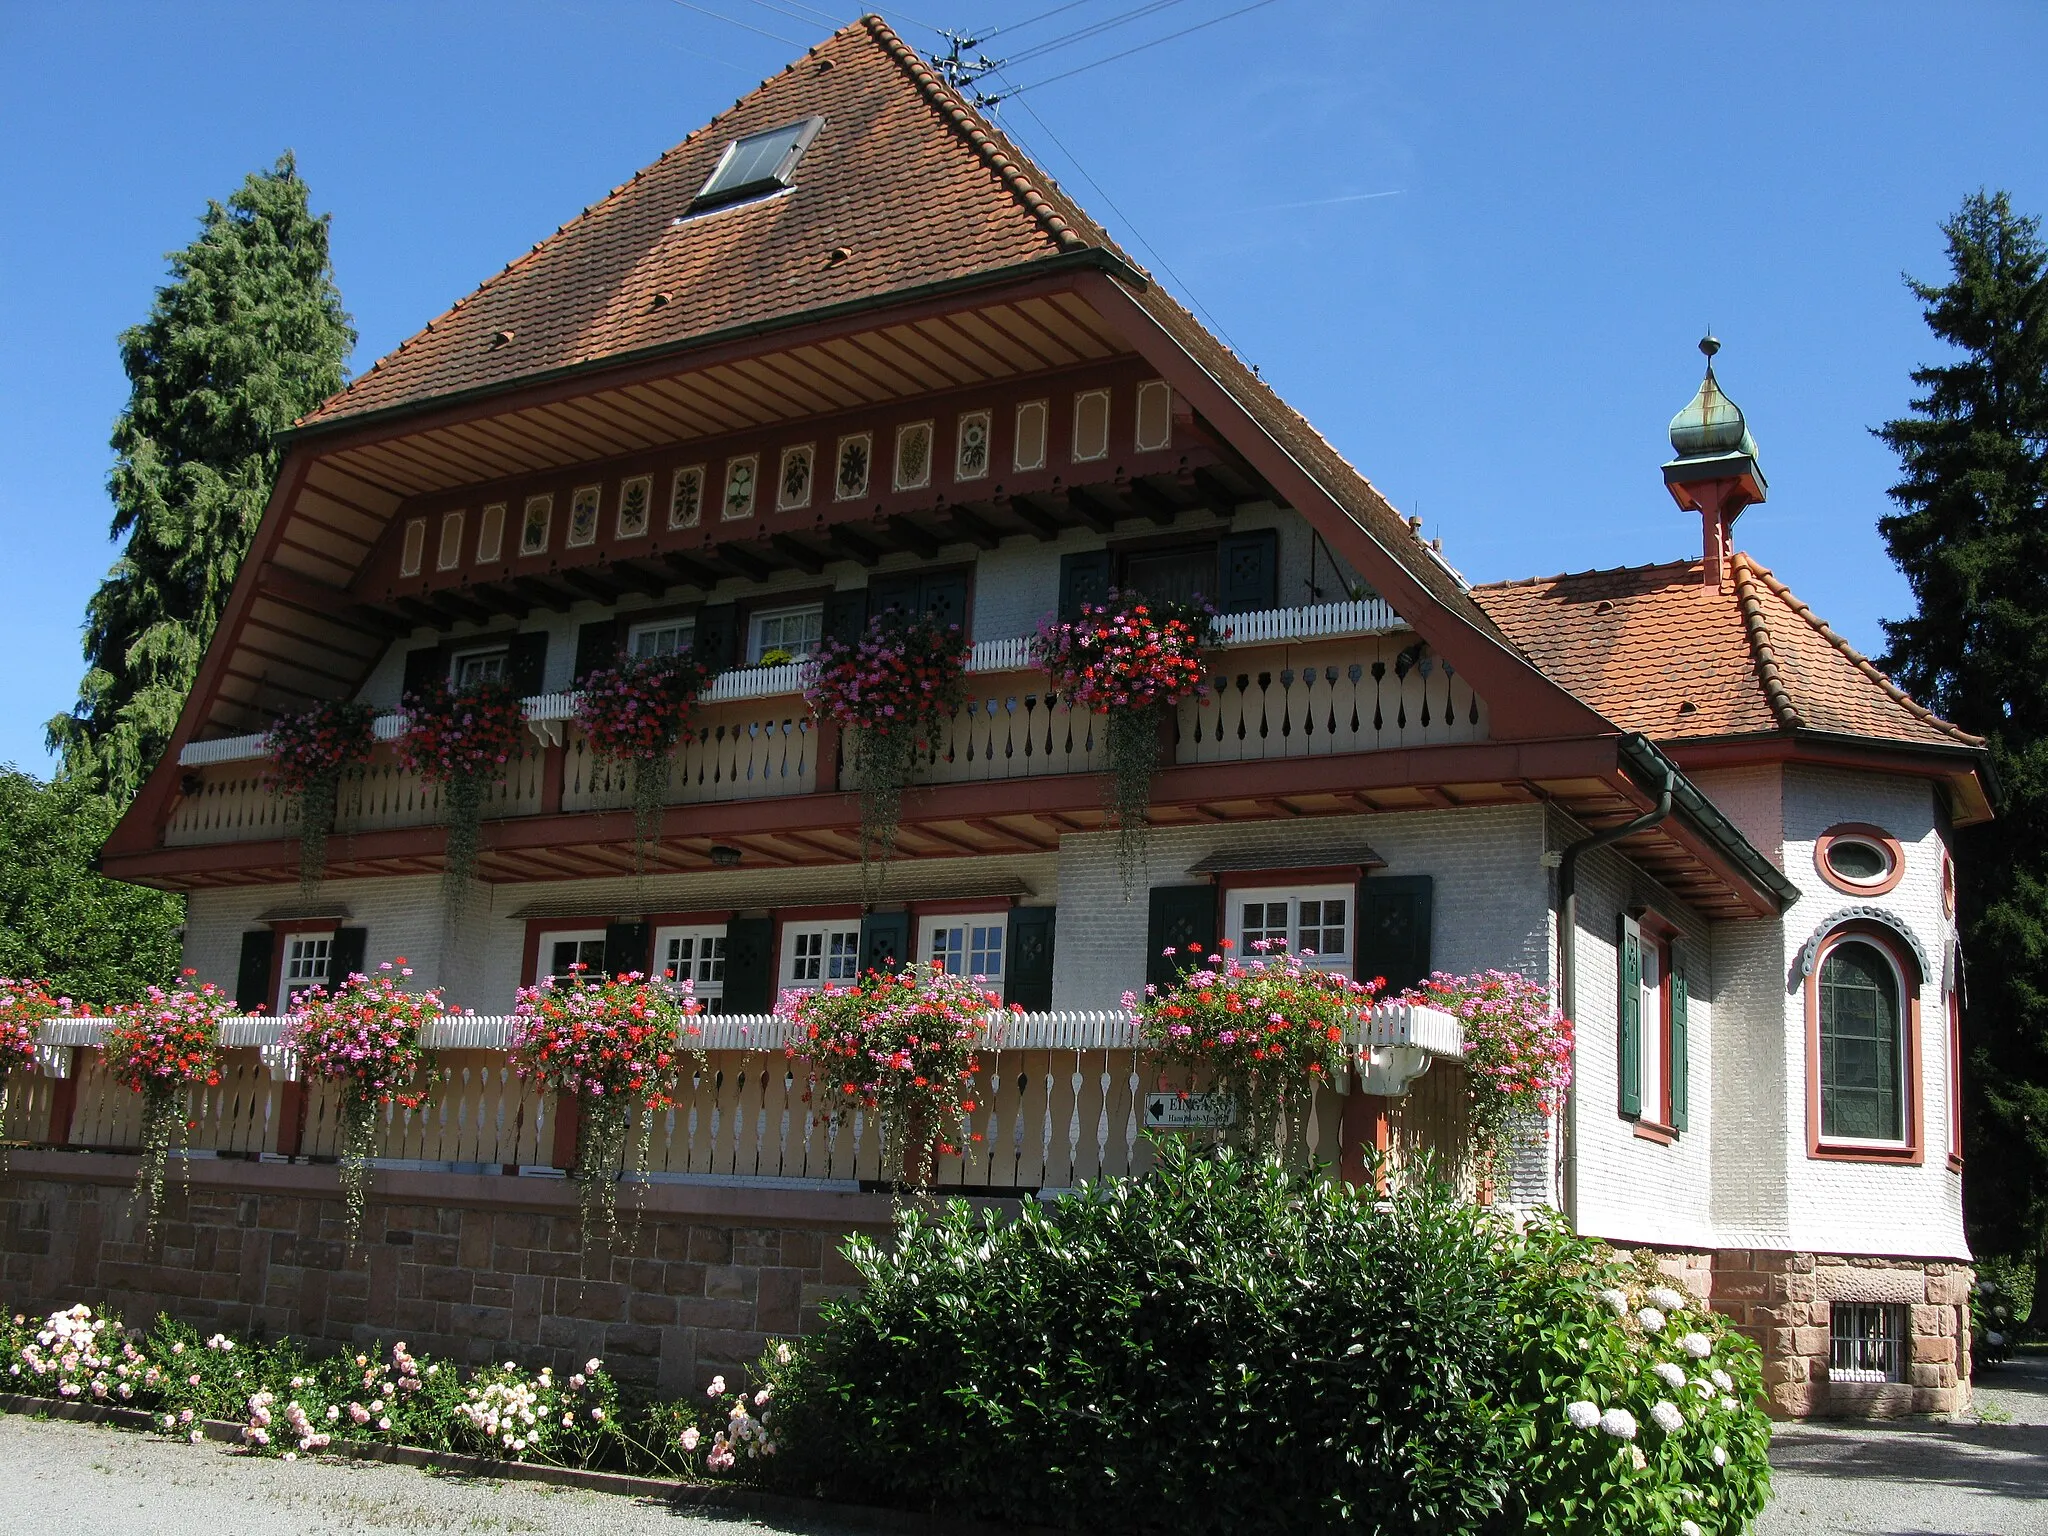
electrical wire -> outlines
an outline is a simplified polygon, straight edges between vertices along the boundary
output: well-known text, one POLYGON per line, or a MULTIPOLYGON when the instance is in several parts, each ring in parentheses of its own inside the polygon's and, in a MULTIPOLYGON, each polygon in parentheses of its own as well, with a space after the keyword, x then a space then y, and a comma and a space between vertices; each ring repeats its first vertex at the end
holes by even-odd
POLYGON ((1157 46, 1214 26, 1272 4, 1276 0, 1253 0, 1253 3, 1103 58, 1018 87, 1006 93, 1005 100, 1104 66, 1157 46))
POLYGON ((1100 34, 1185 2, 1185 0, 1149 0, 1149 2, 1087 26, 1081 27, 1007 57, 1005 63, 1015 65, 1092 38, 1100 34))
POLYGON ((832 26, 835 31, 844 24, 826 13, 809 6, 801 6, 796 10, 788 9, 781 5, 774 4, 769 0, 747 0, 751 3, 807 26, 821 23, 832 26))
POLYGON ((1001 33, 1012 32, 1086 4, 1089 0, 1065 0, 1067 2, 1020 21, 1001 25, 979 34, 982 41, 1001 33))
POLYGON ((692 0, 671 0, 674 4, 774 40, 787 46, 803 49, 807 45, 755 26, 696 3, 692 0))

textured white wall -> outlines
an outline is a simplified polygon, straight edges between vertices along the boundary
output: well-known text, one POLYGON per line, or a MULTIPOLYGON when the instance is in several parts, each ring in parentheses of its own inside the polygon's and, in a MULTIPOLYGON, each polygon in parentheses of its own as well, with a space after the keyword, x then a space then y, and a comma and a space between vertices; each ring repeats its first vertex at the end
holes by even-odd
POLYGON ((1688 775, 1758 850, 1782 868, 1784 836, 1783 769, 1778 764, 1770 763, 1735 768, 1710 770, 1688 775))

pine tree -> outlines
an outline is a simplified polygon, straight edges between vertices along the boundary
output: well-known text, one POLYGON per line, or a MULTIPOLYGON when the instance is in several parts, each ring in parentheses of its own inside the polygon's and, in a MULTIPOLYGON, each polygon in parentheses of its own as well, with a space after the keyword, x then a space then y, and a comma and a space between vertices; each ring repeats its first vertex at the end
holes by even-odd
POLYGON ((291 153, 270 169, 251 174, 225 205, 209 203, 198 239, 169 257, 171 280, 158 292, 149 318, 119 338, 132 395, 111 436, 117 460, 108 484, 116 508, 111 537, 126 540, 123 553, 88 604, 84 646, 88 666, 74 709, 48 726, 51 748, 62 753, 64 774, 125 805, 164 749, 270 493, 280 460, 276 434, 343 385, 345 359, 356 338, 332 277, 327 216, 313 217, 291 153))
POLYGON ((2036 1254, 2039 1297, 2048 1301, 2048 255, 2037 219, 2016 215, 2003 193, 1972 195, 1944 226, 1952 277, 1941 285, 1908 281, 1934 334, 1957 350, 1951 362, 1914 371, 1914 415, 1887 423, 1877 434, 1899 454, 1905 476, 1890 493, 1901 512, 1880 520, 1880 530, 1918 600, 1914 617, 1888 625, 1890 669, 1910 691, 1966 730, 1985 736, 2000 792, 2000 817, 1957 837, 1959 918, 1967 963, 1964 1013, 1966 1200, 1972 1242, 1981 1253, 2036 1254))

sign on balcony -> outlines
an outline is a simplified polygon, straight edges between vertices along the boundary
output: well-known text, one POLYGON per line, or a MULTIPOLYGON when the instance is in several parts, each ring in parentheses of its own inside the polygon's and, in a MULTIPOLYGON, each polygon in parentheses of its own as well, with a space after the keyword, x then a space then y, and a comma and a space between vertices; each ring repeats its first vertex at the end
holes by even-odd
POLYGON ((1145 1124, 1148 1129, 1165 1130, 1214 1129, 1234 1126, 1237 1120, 1237 1107, 1228 1095, 1217 1093, 1182 1094, 1169 1092, 1148 1094, 1145 1103, 1145 1124))

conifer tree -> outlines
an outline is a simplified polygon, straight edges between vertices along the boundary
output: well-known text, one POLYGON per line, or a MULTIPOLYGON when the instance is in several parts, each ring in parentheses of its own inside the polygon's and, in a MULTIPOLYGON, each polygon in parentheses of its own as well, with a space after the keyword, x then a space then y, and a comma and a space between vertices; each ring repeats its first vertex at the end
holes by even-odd
POLYGON ((1933 333, 1956 350, 1947 362, 1914 371, 1913 414, 1876 430, 1900 457, 1904 475, 1890 493, 1901 511, 1880 521, 1880 530, 1918 600, 1914 617, 1888 625, 1890 669, 1911 692, 1964 729, 1985 736, 2000 792, 1999 819, 1957 837, 1959 917, 1967 966, 1964 1015, 1966 1199, 1973 1246, 1990 1254, 2034 1253, 2037 1266, 2035 1329, 2048 1317, 2048 255, 2037 219, 2015 214, 2005 193, 1978 193, 1944 226, 1952 275, 1941 285, 1909 281, 1933 333))
POLYGON ((252 173, 225 205, 210 202, 197 240, 169 257, 170 281, 158 291, 150 316, 119 339, 132 394, 112 433, 116 462, 108 483, 115 508, 111 537, 125 540, 123 553, 88 604, 84 645, 88 665, 74 710, 53 720, 47 732, 68 776, 125 805, 165 746, 271 491, 280 458, 276 435, 344 383, 344 361, 356 338, 331 275, 328 217, 310 215, 307 190, 289 152, 269 170, 252 173))

